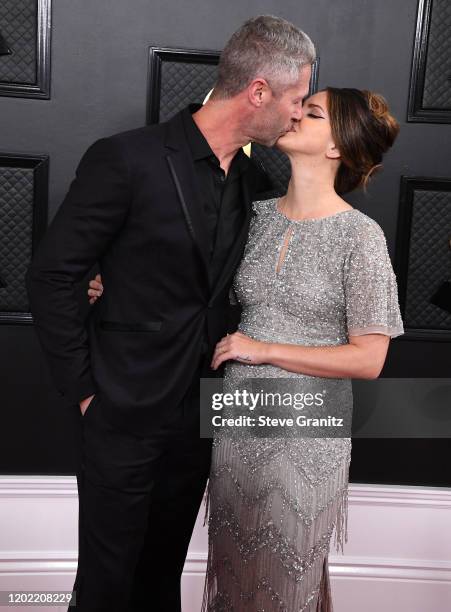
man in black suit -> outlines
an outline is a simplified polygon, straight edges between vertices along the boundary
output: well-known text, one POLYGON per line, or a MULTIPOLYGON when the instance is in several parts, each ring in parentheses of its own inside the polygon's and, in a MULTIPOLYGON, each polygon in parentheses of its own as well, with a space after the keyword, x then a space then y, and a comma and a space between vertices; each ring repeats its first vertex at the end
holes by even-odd
POLYGON ((69 405, 79 413, 83 432, 82 457, 77 474, 79 497, 79 560, 74 588, 78 611, 132 611, 180 612, 180 581, 187 549, 208 476, 212 441, 199 438, 199 377, 212 375, 209 366, 216 342, 228 332, 230 282, 244 249, 257 182, 257 170, 240 148, 251 140, 270 146, 301 117, 315 54, 310 38, 283 19, 264 16, 249 20, 234 34, 221 55, 218 80, 210 100, 202 108, 187 108, 166 123, 137 129, 96 141, 82 157, 70 189, 36 254, 27 276, 27 286, 38 335, 46 354, 56 386, 69 405), (80 314, 73 288, 98 261, 106 291, 93 306, 85 322, 80 314))

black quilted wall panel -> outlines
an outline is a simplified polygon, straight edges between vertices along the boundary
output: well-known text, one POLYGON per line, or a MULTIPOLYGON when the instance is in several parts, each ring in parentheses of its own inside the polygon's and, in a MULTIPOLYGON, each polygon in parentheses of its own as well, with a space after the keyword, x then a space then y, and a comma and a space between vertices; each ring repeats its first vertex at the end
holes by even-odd
POLYGON ((24 280, 26 271, 29 265, 34 247, 45 225, 47 205, 47 157, 40 158, 0 156, 0 322, 12 322, 24 323, 31 320, 24 280))
POLYGON ((441 332, 451 335, 451 314, 430 302, 431 298, 441 284, 451 279, 451 181, 437 181, 433 179, 411 179, 403 178, 403 191, 398 232, 403 238, 400 243, 398 256, 401 298, 403 305, 403 317, 406 329, 428 331, 437 335, 441 332))
POLYGON ((30 168, 0 168, 0 225, 3 236, 0 245, 0 268, 3 281, 6 286, 0 290, 0 310, 6 312, 25 312, 29 309, 24 284, 24 277, 28 263, 31 257, 32 243, 33 193, 34 171, 30 168))
POLYGON ((147 123, 156 123, 165 121, 190 103, 203 103, 206 97, 213 87, 216 80, 217 66, 219 58, 219 51, 205 51, 184 49, 149 47, 149 56, 147 118, 147 123))
POLYGON ((434 0, 432 5, 426 62, 423 98, 423 107, 428 108, 434 108, 451 110, 451 3, 447 0, 434 0))
POLYGON ((211 64, 179 62, 165 62, 162 66, 160 98, 160 122, 166 121, 173 115, 181 110, 188 104, 192 102, 203 103, 206 97, 213 87, 216 79, 216 66, 211 64))
POLYGON ((0 80, 4 82, 34 84, 37 77, 36 72, 37 6, 36 0, 3 0, 0 4, 0 21, 2 34, 12 52, 9 56, 0 58, 0 80))
POLYGON ((11 50, 8 45, 2 34, 0 30, 0 55, 6 55, 11 54, 11 50))
POLYGON ((262 146, 257 144, 253 144, 251 150, 251 157, 258 160, 270 178, 272 186, 271 191, 264 196, 267 197, 279 197, 286 193, 291 173, 290 163, 288 157, 283 153, 274 147, 270 148, 262 146))
POLYGON ((418 0, 417 22, 411 73, 408 112, 408 121, 423 122, 451 123, 451 3, 447 0, 418 0))
POLYGON ((10 53, 0 55, 0 95, 18 97, 32 97, 49 98, 50 68, 50 44, 51 0, 0 0, 0 29, 3 40, 10 53))

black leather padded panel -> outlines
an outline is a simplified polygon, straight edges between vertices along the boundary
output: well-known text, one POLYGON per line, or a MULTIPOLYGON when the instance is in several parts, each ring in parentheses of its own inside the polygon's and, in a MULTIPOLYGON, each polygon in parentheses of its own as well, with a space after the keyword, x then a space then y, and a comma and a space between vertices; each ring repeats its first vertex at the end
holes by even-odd
POLYGON ((47 158, 17 157, 0 156, 0 317, 0 321, 15 322, 24 322, 24 315, 29 309, 24 280, 26 271, 29 265, 34 247, 45 227, 47 204, 47 158))
POLYGON ((211 64, 176 62, 163 62, 161 69, 160 114, 160 122, 165 121, 181 110, 189 103, 203 103, 207 95, 213 87, 216 79, 217 67, 211 64))
POLYGON ((430 298, 441 283, 451 277, 451 250, 448 243, 451 238, 451 192, 429 191, 418 190, 414 192, 412 215, 406 299, 405 321, 409 327, 427 329, 442 329, 451 330, 451 314, 429 302, 430 298))
POLYGON ((433 0, 431 13, 427 52, 423 98, 423 108, 451 109, 451 2, 447 0, 433 0))
POLYGON ((286 193, 291 173, 290 163, 288 157, 283 153, 274 147, 270 148, 262 146, 257 144, 253 144, 251 150, 251 157, 258 160, 270 178, 272 186, 272 190, 264 197, 279 197, 286 193))
POLYGON ((0 56, 0 82, 34 84, 37 79, 36 70, 37 14, 37 0, 0 0, 0 25, 2 34, 12 53, 6 56, 0 56))
POLYGON ((34 170, 30 168, 0 168, 0 274, 6 286, 0 290, 0 311, 28 312, 28 304, 24 283, 24 276, 31 257, 32 243, 33 199, 34 170))

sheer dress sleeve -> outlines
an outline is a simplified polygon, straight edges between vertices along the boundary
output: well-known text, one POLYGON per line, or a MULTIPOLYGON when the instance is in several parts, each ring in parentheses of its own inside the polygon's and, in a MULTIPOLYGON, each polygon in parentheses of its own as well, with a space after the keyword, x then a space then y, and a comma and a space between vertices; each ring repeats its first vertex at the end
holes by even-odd
POLYGON ((404 333, 403 323, 400 312, 396 279, 390 259, 384 234, 377 222, 371 221, 362 226, 355 238, 353 247, 346 262, 345 271, 345 286, 346 314, 348 335, 360 335, 376 333, 387 335, 393 338, 404 333))

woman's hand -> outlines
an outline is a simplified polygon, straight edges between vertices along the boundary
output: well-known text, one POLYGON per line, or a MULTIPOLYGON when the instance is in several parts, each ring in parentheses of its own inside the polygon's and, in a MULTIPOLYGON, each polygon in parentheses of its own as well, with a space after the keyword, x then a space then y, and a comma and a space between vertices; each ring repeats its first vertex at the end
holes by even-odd
POLYGON ((224 361, 233 360, 249 364, 261 364, 266 362, 267 355, 269 344, 265 342, 257 341, 238 331, 223 338, 217 343, 211 364, 212 369, 216 370, 224 361))
POLYGON ((103 291, 103 287, 100 274, 97 274, 95 278, 89 281, 89 290, 88 288, 89 303, 91 304, 95 303, 98 298, 102 295, 103 291))

